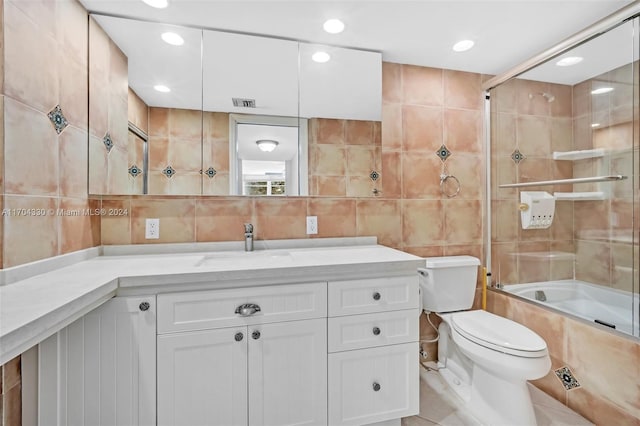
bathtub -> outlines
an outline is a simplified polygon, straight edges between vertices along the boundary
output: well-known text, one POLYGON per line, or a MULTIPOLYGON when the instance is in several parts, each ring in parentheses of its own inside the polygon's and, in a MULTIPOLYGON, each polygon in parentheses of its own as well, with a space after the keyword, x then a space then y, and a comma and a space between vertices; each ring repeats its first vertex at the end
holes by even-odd
POLYGON ((502 290, 573 315, 589 321, 598 323, 624 333, 640 337, 639 328, 639 297, 629 292, 593 284, 578 280, 559 280, 555 281, 504 285, 502 290), (545 300, 539 300, 544 293, 545 300))

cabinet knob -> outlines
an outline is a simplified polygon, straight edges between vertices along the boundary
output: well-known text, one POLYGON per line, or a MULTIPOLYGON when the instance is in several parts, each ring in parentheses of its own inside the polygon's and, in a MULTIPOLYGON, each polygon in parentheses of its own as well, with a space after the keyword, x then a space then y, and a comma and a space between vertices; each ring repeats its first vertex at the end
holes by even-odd
POLYGON ((139 306, 140 311, 146 311, 150 308, 150 304, 147 302, 141 302, 139 306))
POLYGON ((381 388, 380 384, 376 382, 374 382, 372 387, 375 392, 378 392, 381 388))
POLYGON ((374 292, 373 295, 373 299, 376 300, 376 301, 381 299, 381 294, 378 292, 374 292))
POLYGON ((373 327, 372 331, 374 335, 378 336, 381 332, 380 328, 378 327, 373 327))
POLYGON ((256 330, 252 332, 252 338, 255 340, 259 339, 261 335, 260 331, 256 330))
POLYGON ((244 336, 242 332, 237 332, 239 333, 236 333, 234 337, 236 342, 242 341, 244 336))
POLYGON ((239 315, 244 317, 253 315, 256 313, 261 311, 260 305, 249 303, 246 304, 243 304, 238 306, 235 311, 235 313, 239 315))

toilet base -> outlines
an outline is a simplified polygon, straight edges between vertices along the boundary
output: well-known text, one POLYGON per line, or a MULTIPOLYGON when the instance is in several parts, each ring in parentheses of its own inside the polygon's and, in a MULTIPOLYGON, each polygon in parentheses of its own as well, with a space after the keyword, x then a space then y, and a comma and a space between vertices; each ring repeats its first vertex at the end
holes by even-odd
POLYGON ((512 382, 493 375, 474 365, 471 383, 462 380, 448 368, 439 369, 440 374, 449 387, 460 399, 469 412, 484 424, 494 426, 536 426, 537 424, 532 402, 526 381, 517 383, 512 382))

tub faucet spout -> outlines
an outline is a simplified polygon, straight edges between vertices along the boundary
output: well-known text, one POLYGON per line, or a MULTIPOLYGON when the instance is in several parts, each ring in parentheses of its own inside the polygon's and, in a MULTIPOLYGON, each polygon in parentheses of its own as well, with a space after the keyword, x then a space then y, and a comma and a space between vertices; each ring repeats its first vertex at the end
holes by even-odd
POLYGON ((253 225, 250 223, 246 223, 244 224, 245 232, 245 251, 248 252, 253 251, 254 248, 253 243, 253 225))

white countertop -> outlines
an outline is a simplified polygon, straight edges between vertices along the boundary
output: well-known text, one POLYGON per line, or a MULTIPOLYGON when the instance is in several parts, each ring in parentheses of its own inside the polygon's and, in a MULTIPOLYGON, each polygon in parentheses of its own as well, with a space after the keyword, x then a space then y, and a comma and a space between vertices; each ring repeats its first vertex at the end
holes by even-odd
POLYGON ((206 244, 104 247, 105 255, 96 256, 101 250, 91 249, 94 257, 88 259, 86 254, 74 257, 80 261, 75 263, 67 256, 65 261, 54 258, 13 269, 7 276, 26 278, 0 286, 0 365, 35 345, 116 295, 151 294, 166 292, 254 286, 311 281, 326 281, 371 276, 390 276, 409 273, 424 264, 424 259, 396 250, 375 244, 375 239, 370 238, 342 239, 287 240, 260 245, 256 248, 274 247, 247 253, 228 249, 238 244, 206 244), (295 247, 301 240, 303 247, 295 247))

